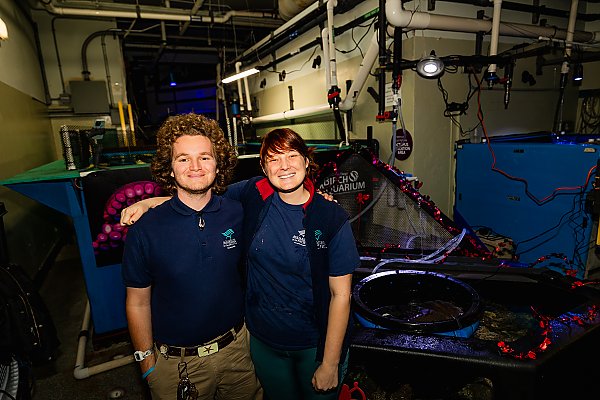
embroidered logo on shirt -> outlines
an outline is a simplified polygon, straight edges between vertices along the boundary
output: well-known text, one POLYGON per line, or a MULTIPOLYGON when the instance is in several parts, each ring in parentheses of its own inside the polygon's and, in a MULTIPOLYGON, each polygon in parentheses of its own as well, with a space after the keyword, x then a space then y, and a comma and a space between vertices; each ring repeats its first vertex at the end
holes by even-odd
POLYGON ((223 232, 222 231, 222 235, 226 238, 223 242, 223 247, 227 249, 231 249, 236 247, 237 243, 236 239, 232 238, 234 231, 230 228, 223 232))
POLYGON ((315 232, 316 245, 318 249, 326 249, 327 247, 325 241, 320 240, 321 237, 323 233, 320 230, 316 229, 315 232))
POLYGON ((293 243, 297 245, 305 247, 306 246, 305 241, 305 230, 299 230, 298 233, 298 235, 293 235, 292 240, 293 243))

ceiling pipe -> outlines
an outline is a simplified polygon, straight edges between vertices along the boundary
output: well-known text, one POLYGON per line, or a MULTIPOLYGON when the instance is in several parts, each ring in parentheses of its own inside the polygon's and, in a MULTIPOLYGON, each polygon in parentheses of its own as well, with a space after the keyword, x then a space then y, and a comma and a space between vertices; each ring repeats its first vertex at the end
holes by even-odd
MULTIPOLYGON (((532 14, 537 20, 541 16, 550 16, 558 18, 568 19, 568 15, 566 14, 565 10, 548 7, 547 5, 539 5, 539 0, 536 0, 537 5, 531 4, 525 4, 508 1, 503 1, 502 9, 532 14)), ((471 5, 479 7, 493 7, 493 0, 436 0, 438 3, 443 2, 450 3, 471 5)), ((591 22, 600 19, 600 14, 596 13, 587 13, 583 14, 578 14, 577 19, 581 21, 591 22)), ((586 3, 598 3, 600 0, 587 0, 586 3)), ((413 0, 402 0, 403 4, 411 2, 413 0)))
MULTIPOLYGON (((191 10, 189 15, 192 16, 196 14, 202 6, 204 4, 204 0, 196 0, 191 10)), ((192 21, 186 21, 181 28, 179 33, 180 35, 184 35, 184 34, 188 28, 191 22, 192 21)))
POLYGON ((564 59, 561 70, 561 74, 568 74, 569 70, 569 62, 571 57, 574 32, 576 21, 578 5, 578 0, 572 0, 569 19, 568 23, 566 41, 564 55, 564 59))
MULTIPOLYGON (((151 7, 145 6, 139 7, 135 5, 126 5, 122 4, 118 7, 110 6, 104 6, 100 7, 97 3, 90 3, 90 8, 82 8, 57 6, 52 2, 44 5, 45 9, 52 14, 65 16, 78 17, 114 18, 135 19, 146 19, 168 21, 194 22, 216 24, 224 24, 228 22, 233 18, 236 18, 236 24, 242 26, 256 26, 256 21, 243 21, 244 18, 260 18, 263 23, 270 20, 275 21, 280 21, 277 14, 265 12, 235 11, 229 11, 219 16, 209 15, 190 15, 188 10, 162 7, 151 7)), ((279 26, 279 22, 277 24, 273 26, 279 26)))
POLYGON ((331 80, 330 63, 328 62, 329 58, 329 45, 328 47, 329 39, 329 29, 326 27, 322 29, 321 34, 323 57, 325 61, 325 78, 326 82, 325 85, 328 89, 331 85, 331 80))
MULTIPOLYGON (((491 31, 492 27, 492 22, 488 20, 481 20, 474 18, 470 18, 450 16, 408 11, 401 8, 401 2, 397 1, 386 1, 386 18, 391 25, 404 28, 410 30, 423 29, 447 31, 470 33, 485 32, 491 31)), ((537 39, 541 36, 554 38, 564 40, 567 36, 566 30, 557 29, 552 27, 544 27, 533 25, 511 23, 509 24, 500 22, 499 29, 499 35, 515 37, 524 37, 537 39)), ((573 41, 586 43, 598 41, 598 32, 575 31, 573 34, 573 41)))
POLYGON ((327 63, 329 64, 330 84, 327 88, 328 92, 327 96, 329 104, 335 109, 338 108, 340 100, 340 90, 338 86, 336 60, 335 37, 334 26, 333 22, 334 16, 334 9, 337 4, 337 0, 330 0, 327 4, 327 28, 328 32, 327 37, 327 43, 329 47, 327 63))
MULTIPOLYGON (((160 47, 154 59, 154 65, 156 66, 159 62, 162 55, 167 44, 166 24, 164 20, 163 19, 160 23, 161 36, 160 47)), ((165 2, 165 6, 166 8, 170 8, 170 1, 168 0, 164 0, 165 2)))
POLYGON ((234 61, 242 60, 258 51, 262 47, 267 44, 276 37, 280 36, 288 30, 292 28, 297 24, 304 20, 310 14, 317 10, 330 0, 323 0, 322 2, 316 1, 308 7, 291 19, 282 25, 274 31, 269 35, 245 51, 238 57, 234 61))
POLYGON ((564 97, 564 93, 568 82, 569 66, 572 51, 573 33, 575 27, 578 5, 578 0, 572 0, 567 30, 567 34, 564 54, 563 61, 561 66, 560 87, 559 97, 555 113, 553 125, 553 132, 557 133, 562 128, 564 97))
MULTIPOLYGON (((494 5, 492 21, 492 28, 490 44, 489 56, 492 57, 496 56, 498 53, 499 31, 501 16, 501 12, 502 0, 494 0, 494 5)), ((499 79, 499 78, 496 72, 497 70, 497 64, 493 63, 488 66, 488 70, 485 74, 484 78, 488 83, 488 87, 491 88, 499 79)))
MULTIPOLYGON (((367 51, 360 65, 359 69, 345 98, 340 103, 338 108, 342 111, 351 111, 356 104, 359 95, 379 54, 378 31, 376 30, 373 34, 367 51)), ((331 112, 329 103, 320 105, 307 107, 302 109, 290 110, 278 113, 253 118, 253 123, 258 124, 292 119, 301 117, 322 115, 331 112)), ((388 33, 393 32, 393 28, 388 27, 388 33)))
POLYGON ((343 111, 349 111, 356 105, 358 97, 367 79, 374 64, 378 57, 379 52, 378 31, 376 30, 373 34, 367 51, 359 67, 359 69, 346 96, 339 105, 339 109, 343 111))
MULTIPOLYGON (((385 6, 386 18, 390 24, 387 28, 388 33, 394 34, 392 27, 402 27, 408 29, 428 29, 469 33, 488 32, 492 29, 492 21, 431 14, 426 13, 406 11, 402 9, 400 1, 387 1, 385 6)), ((339 105, 341 112, 350 110, 355 106, 359 94, 366 81, 378 55, 378 44, 376 31, 354 81, 346 97, 339 105)), ((567 36, 567 31, 551 28, 522 24, 506 24, 499 21, 498 28, 498 35, 517 37, 527 37, 537 39, 541 36, 545 36, 565 40, 567 36)), ((254 118, 253 123, 257 124, 325 114, 330 111, 328 103, 296 110, 291 110, 254 118)), ((575 31, 571 29, 573 42, 597 42, 598 32, 575 31)), ((254 51, 264 44, 257 43, 253 49, 249 49, 245 54, 254 51)), ((288 22, 280 27, 281 32, 288 28, 288 22)), ((266 43, 271 38, 264 38, 266 43)))
MULTIPOLYGON (((214 54, 218 54, 218 49, 213 47, 208 47, 181 45, 169 45, 163 46, 160 44, 131 43, 130 43, 124 43, 122 47, 133 49, 137 48, 142 49, 159 49, 164 47, 165 50, 183 50, 191 52, 216 53, 214 54)), ((229 51, 233 53, 236 49, 232 49, 229 51)))
POLYGON ((301 117, 322 115, 326 114, 331 113, 331 109, 329 104, 325 103, 320 105, 307 107, 300 109, 290 110, 278 113, 253 118, 253 124, 257 124, 287 120, 295 119, 301 117))
POLYGON ((279 16, 284 20, 287 21, 297 15, 302 11, 308 7, 312 3, 319 3, 314 0, 279 0, 278 3, 279 16))

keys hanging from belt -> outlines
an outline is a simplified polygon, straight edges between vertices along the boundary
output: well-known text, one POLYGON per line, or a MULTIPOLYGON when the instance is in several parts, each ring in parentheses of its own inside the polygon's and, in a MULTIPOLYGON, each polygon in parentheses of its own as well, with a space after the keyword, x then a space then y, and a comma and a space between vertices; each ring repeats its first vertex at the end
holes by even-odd
POLYGON ((189 379, 187 371, 187 362, 180 362, 178 365, 179 377, 180 379, 177 390, 177 400, 195 400, 198 398, 198 394, 197 390, 195 386, 189 379))

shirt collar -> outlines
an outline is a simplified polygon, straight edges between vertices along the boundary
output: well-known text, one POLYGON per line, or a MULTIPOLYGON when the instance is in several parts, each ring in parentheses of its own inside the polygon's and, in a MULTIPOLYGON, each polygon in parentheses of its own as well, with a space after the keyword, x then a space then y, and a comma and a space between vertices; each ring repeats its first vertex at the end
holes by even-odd
MULTIPOLYGON (((182 202, 176 194, 169 200, 169 203, 173 209, 173 210, 182 215, 192 215, 198 212, 188 206, 182 202)), ((221 202, 221 198, 211 193, 211 198, 204 208, 200 211, 204 213, 208 212, 212 212, 216 211, 220 209, 221 202)))
MULTIPOLYGON (((263 200, 265 200, 273 194, 275 190, 267 178, 263 178, 256 183, 256 186, 260 193, 263 200)), ((303 183, 304 187, 309 191, 310 196, 307 202, 303 206, 304 209, 306 209, 308 205, 313 201, 315 189, 314 184, 307 176, 303 183)))

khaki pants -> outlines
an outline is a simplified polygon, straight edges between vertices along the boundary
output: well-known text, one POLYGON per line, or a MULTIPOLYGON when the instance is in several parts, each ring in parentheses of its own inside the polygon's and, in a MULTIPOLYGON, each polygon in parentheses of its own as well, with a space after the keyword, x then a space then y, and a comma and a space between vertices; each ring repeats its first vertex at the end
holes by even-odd
POLYGON ((256 377, 249 350, 249 333, 244 325, 234 341, 218 352, 205 357, 189 356, 183 358, 171 356, 167 359, 157 351, 157 360, 154 371, 147 377, 153 400, 176 400, 179 380, 178 364, 182 361, 187 363, 187 371, 189 380, 194 384, 198 392, 198 400, 262 400, 262 389, 256 377))

